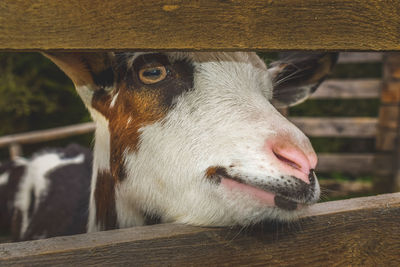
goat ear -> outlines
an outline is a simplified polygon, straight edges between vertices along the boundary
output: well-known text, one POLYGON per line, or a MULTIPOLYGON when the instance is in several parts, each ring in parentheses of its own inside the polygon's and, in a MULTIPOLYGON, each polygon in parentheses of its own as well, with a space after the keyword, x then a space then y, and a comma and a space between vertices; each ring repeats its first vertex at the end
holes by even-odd
POLYGON ((110 86, 113 84, 114 76, 112 65, 113 61, 113 55, 110 53, 96 53, 84 52, 80 53, 72 52, 73 53, 64 52, 48 53, 42 53, 53 62, 70 77, 76 87, 85 86, 92 90, 96 90, 102 88, 110 86))
POLYGON ((313 93, 324 79, 331 71, 336 62, 338 57, 338 53, 308 53, 290 52, 290 53, 281 53, 281 60, 271 63, 268 70, 272 76, 273 84, 273 93, 272 104, 279 108, 291 106, 301 103, 308 98, 311 93, 313 93))
POLYGON ((113 54, 109 53, 94 53, 86 52, 79 53, 73 52, 71 53, 65 52, 48 53, 47 51, 44 55, 52 61, 63 71, 67 74, 73 82, 80 96, 85 104, 90 106, 94 92, 101 89, 112 88, 114 81, 113 60, 114 62, 113 54))

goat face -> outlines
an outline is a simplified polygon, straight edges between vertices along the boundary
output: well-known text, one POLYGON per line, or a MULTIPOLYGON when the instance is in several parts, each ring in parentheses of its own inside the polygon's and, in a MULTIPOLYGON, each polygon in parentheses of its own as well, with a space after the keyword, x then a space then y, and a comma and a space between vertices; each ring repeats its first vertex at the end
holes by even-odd
POLYGON ((313 171, 318 161, 307 137, 279 113, 272 104, 283 106, 302 101, 315 88, 330 70, 335 60, 336 55, 324 54, 293 55, 271 65, 270 70, 255 53, 157 53, 51 54, 47 55, 72 78, 80 95, 97 123, 89 228, 93 225, 103 228, 114 213, 116 227, 122 227, 143 224, 146 216, 160 217, 163 222, 177 222, 198 225, 246 225, 266 219, 290 220, 296 217, 302 208, 317 201, 321 192, 313 171))

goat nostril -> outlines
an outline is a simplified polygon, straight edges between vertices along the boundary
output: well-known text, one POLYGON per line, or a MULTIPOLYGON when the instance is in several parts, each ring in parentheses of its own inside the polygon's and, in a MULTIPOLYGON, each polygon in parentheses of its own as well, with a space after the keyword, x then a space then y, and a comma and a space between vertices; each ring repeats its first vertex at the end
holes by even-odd
POLYGON ((274 151, 273 150, 274 155, 281 161, 286 164, 296 169, 300 170, 302 169, 300 165, 285 157, 279 154, 274 151))

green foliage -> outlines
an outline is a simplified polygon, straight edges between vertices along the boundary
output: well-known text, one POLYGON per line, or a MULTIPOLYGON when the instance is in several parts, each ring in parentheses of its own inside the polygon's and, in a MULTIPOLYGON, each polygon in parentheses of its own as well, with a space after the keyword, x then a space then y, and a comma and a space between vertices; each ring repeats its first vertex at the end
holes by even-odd
MULTIPOLYGON (((73 85, 69 78, 50 61, 38 53, 0 53, 0 122, 0 136, 14 133, 18 133, 61 126, 82 122, 89 121, 90 118, 86 109, 77 95, 73 85)), ((31 146, 24 146, 24 155, 28 155, 40 147, 48 144, 39 144, 31 146)), ((71 139, 86 145, 90 143, 91 138, 87 136, 71 139)), ((0 159, 9 157, 6 149, 0 149, 0 159)), ((61 144, 66 141, 58 141, 52 143, 55 145, 61 144)))
POLYGON ((363 153, 374 152, 375 148, 375 140, 371 138, 336 138, 314 137, 310 139, 312 144, 316 152, 321 153, 363 153))
POLYGON ((0 53, 0 119, 2 123, 0 126, 0 135, 46 128, 84 121, 87 121, 89 118, 85 109, 75 92, 73 85, 69 80, 55 65, 38 53, 0 53))
POLYGON ((336 172, 326 173, 319 173, 318 175, 318 179, 321 180, 334 180, 340 182, 347 181, 351 180, 351 181, 370 182, 372 182, 374 178, 373 176, 369 175, 360 175, 356 177, 339 171, 334 171, 336 172))
POLYGON ((380 63, 348 63, 350 64, 339 65, 335 67, 333 71, 332 76, 336 78, 354 78, 352 79, 368 77, 369 78, 381 78, 382 76, 382 64, 380 63))
POLYGON ((311 99, 299 105, 290 108, 290 116, 326 117, 377 117, 380 103, 379 99, 319 99, 317 100, 311 99))

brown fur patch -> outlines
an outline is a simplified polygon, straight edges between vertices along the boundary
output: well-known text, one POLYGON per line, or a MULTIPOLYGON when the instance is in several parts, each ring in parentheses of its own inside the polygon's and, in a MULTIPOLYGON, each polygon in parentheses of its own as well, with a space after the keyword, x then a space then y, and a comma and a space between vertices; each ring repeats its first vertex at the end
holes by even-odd
POLYGON ((145 89, 139 91, 127 89, 127 85, 121 85, 118 89, 118 97, 113 108, 109 108, 112 100, 110 96, 106 94, 94 97, 92 103, 93 107, 100 111, 109 121, 110 143, 110 165, 112 177, 116 181, 120 181, 126 178, 123 161, 124 159, 123 154, 125 150, 132 152, 136 150, 139 139, 139 129, 144 126, 151 124, 163 118, 166 113, 166 108, 160 102, 159 92, 145 89))
POLYGON ((96 187, 94 193, 94 197, 96 205, 96 221, 100 226, 101 230, 109 230, 117 228, 117 219, 115 201, 115 181, 111 175, 108 171, 102 171, 97 174, 96 187))
POLYGON ((209 177, 213 176, 217 174, 217 171, 219 167, 209 167, 206 171, 206 176, 209 177))
MULTIPOLYGON (((170 63, 167 57, 159 54, 146 54, 135 59, 133 67, 128 70, 124 68, 118 69, 119 73, 115 74, 114 77, 118 77, 115 90, 113 91, 112 95, 103 90, 99 90, 95 92, 92 102, 92 106, 106 117, 109 123, 110 141, 110 163, 111 173, 115 181, 120 181, 124 179, 126 175, 123 164, 124 156, 125 151, 132 152, 136 151, 139 141, 139 129, 145 126, 159 121, 166 116, 167 112, 173 105, 173 98, 182 93, 192 88, 193 84, 193 69, 189 63, 181 61, 170 63), (140 81, 138 74, 142 66, 147 66, 150 64, 161 64, 167 68, 168 74, 165 80, 152 84, 145 84, 140 81), (118 94, 113 106, 111 107, 112 98, 118 94)), ((124 64, 118 63, 123 66, 124 64)))
POLYGON ((220 166, 212 166, 208 168, 207 167, 206 174, 205 172, 207 178, 214 182, 218 184, 221 182, 221 176, 227 176, 227 172, 225 168, 220 166))
POLYGON ((126 176, 124 164, 124 152, 133 152, 137 150, 140 136, 139 129, 159 121, 166 116, 167 112, 173 105, 173 98, 193 87, 193 68, 190 63, 183 61, 170 62, 167 56, 160 54, 147 54, 138 56, 134 61, 132 67, 127 67, 128 56, 116 52, 113 57, 107 53, 49 53, 45 55, 52 60, 72 79, 76 86, 85 85, 94 91, 91 106, 102 114, 109 121, 110 143, 110 170, 98 173, 94 195, 96 206, 96 220, 105 230, 116 228, 115 193, 115 187, 118 182, 123 180, 126 176), (146 84, 140 81, 138 74, 143 67, 164 65, 168 73, 166 78, 159 82, 152 84, 146 84), (111 107, 112 100, 118 93, 117 98, 111 107), (105 91, 111 86, 115 86, 112 91, 105 91))

